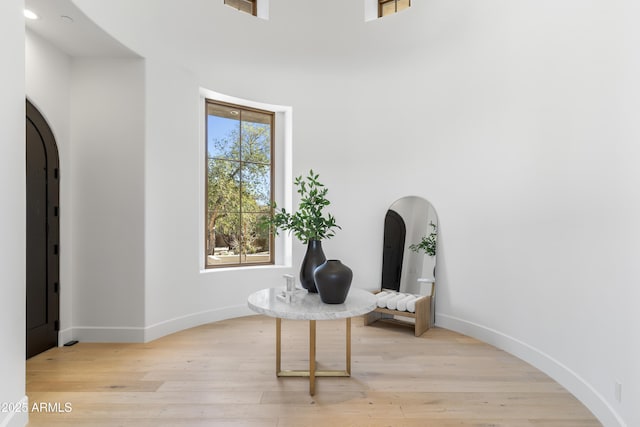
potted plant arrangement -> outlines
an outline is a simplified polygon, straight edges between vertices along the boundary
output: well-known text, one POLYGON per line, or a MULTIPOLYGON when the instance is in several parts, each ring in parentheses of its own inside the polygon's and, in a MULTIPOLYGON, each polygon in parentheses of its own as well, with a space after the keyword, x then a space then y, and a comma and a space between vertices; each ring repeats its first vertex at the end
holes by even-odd
POLYGON ((330 201, 326 197, 328 190, 318 179, 319 175, 310 170, 305 179, 301 176, 295 178, 294 183, 300 196, 300 202, 297 211, 291 213, 283 209, 278 209, 274 202, 273 206, 274 214, 264 222, 268 225, 272 226, 277 234, 279 230, 291 231, 298 240, 307 245, 306 253, 301 266, 300 279, 302 286, 310 292, 318 292, 314 278, 314 273, 317 268, 326 262, 326 258, 322 249, 322 240, 334 237, 334 229, 342 229, 336 223, 335 218, 329 213, 325 213, 324 209, 330 205, 330 201))

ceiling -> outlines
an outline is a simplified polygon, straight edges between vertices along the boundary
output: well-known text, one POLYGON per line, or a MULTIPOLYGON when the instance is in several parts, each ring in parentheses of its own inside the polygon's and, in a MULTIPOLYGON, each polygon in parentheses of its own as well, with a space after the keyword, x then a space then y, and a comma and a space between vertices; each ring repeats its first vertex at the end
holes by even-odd
POLYGON ((27 29, 39 35, 69 55, 75 57, 133 57, 137 55, 107 34, 75 6, 71 0, 25 0, 25 7, 37 13, 40 19, 34 20, 25 19, 27 29))

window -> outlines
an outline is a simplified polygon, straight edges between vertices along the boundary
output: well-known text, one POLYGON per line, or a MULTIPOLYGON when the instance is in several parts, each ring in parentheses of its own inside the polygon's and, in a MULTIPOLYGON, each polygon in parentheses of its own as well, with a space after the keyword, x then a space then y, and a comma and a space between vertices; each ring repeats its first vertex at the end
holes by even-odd
POLYGON ((258 224, 263 217, 270 215, 273 198, 273 157, 274 113, 206 99, 206 168, 205 267, 257 265, 274 263, 273 236, 269 231, 261 228, 258 224))
POLYGON ((378 5, 378 16, 382 17, 390 15, 408 8, 411 6, 411 0, 379 0, 378 5))
POLYGON ((224 0, 224 4, 228 5, 240 11, 248 13, 252 15, 257 16, 257 0, 224 0))

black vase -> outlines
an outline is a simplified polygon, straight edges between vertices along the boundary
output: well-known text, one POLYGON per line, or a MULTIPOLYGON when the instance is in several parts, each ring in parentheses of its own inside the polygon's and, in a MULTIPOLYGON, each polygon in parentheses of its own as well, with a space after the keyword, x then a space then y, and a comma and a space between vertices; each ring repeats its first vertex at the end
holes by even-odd
POLYGON ((349 291, 353 276, 352 270, 347 266, 343 264, 338 260, 328 260, 315 270, 314 275, 316 286, 322 302, 329 304, 341 304, 345 301, 349 291))
POLYGON ((301 285, 309 292, 314 293, 318 293, 314 279, 314 273, 315 269, 326 261, 326 257, 322 249, 321 241, 317 240, 310 240, 308 244, 306 253, 301 265, 300 276, 301 285))

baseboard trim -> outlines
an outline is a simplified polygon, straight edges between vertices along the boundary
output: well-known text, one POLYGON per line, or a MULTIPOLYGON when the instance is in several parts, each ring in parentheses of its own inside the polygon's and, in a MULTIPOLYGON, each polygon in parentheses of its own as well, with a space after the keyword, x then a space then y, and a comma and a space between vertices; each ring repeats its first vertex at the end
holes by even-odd
MULTIPOLYGON (((26 411, 7 412, 4 418, 0 420, 0 427, 24 427, 29 423, 28 410, 26 411)), ((29 403, 28 398, 29 397, 25 396, 17 403, 20 408, 29 408, 29 403)), ((0 415, 4 415, 6 413, 0 413, 0 415)))
POLYGON ((58 333, 58 345, 59 347, 64 346, 64 344, 71 341, 75 339, 73 333, 74 333, 73 328, 66 328, 68 329, 60 330, 58 333))
POLYGON ((148 342, 170 334, 194 327, 213 322, 255 314, 245 305, 228 306, 221 308, 209 310, 178 317, 157 323, 153 325, 146 327, 144 331, 144 341, 148 342))
POLYGON ((548 375, 564 387, 587 407, 602 424, 607 427, 628 427, 626 423, 614 409, 597 390, 570 368, 549 355, 530 345, 496 330, 459 318, 445 314, 436 313, 436 325, 480 340, 503 350, 530 364, 548 375))
POLYGON ((71 334, 64 334, 70 337, 65 341, 60 342, 63 344, 71 340, 76 340, 80 342, 89 342, 98 343, 102 342, 121 343, 138 343, 144 341, 144 328, 140 327, 97 327, 79 326, 71 328, 71 334))
POLYGON ((147 327, 98 327, 80 326, 69 328, 59 332, 59 345, 62 346, 67 342, 74 340, 81 342, 94 342, 140 343, 151 341, 176 332, 208 323, 253 314, 246 305, 237 305, 199 312, 166 320, 147 327))

